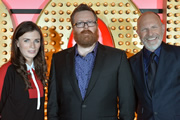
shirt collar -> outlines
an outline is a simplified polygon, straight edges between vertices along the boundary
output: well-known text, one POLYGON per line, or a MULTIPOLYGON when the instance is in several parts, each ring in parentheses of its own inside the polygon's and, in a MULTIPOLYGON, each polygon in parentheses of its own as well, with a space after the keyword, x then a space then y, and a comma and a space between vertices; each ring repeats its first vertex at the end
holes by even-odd
MULTIPOLYGON (((148 50, 144 47, 143 49, 143 53, 144 57, 148 59, 150 56, 152 52, 148 50)), ((162 44, 153 52, 159 57, 160 56, 160 52, 161 50, 162 44)))
POLYGON ((31 68, 34 70, 35 70, 34 63, 33 61, 31 65, 31 66, 26 63, 27 69, 28 72, 31 68))
MULTIPOLYGON (((95 54, 93 55, 96 55, 98 46, 98 42, 96 42, 95 46, 92 52, 90 52, 95 54)), ((81 55, 78 53, 77 47, 77 44, 75 44, 75 56, 81 55)))

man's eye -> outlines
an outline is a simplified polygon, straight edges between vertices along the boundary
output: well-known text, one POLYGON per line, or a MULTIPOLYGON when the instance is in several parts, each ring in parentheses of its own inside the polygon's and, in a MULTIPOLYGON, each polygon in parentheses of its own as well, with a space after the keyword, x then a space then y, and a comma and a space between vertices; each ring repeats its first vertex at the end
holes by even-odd
POLYGON ((157 26, 153 26, 152 28, 159 28, 157 26))
POLYGON ((93 23, 93 21, 88 21, 88 23, 93 23))
POLYGON ((142 29, 141 31, 146 31, 146 29, 142 29))
POLYGON ((77 25, 83 24, 83 22, 78 22, 77 25))

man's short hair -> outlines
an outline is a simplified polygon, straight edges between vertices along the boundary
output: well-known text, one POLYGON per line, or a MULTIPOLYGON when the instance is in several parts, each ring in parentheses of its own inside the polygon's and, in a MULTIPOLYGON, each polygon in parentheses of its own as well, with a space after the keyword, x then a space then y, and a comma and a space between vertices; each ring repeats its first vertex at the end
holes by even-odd
POLYGON ((81 3, 77 8, 75 8, 70 17, 71 21, 71 25, 73 26, 74 22, 74 15, 78 12, 84 11, 88 11, 92 12, 97 22, 97 16, 94 10, 85 4, 81 3))

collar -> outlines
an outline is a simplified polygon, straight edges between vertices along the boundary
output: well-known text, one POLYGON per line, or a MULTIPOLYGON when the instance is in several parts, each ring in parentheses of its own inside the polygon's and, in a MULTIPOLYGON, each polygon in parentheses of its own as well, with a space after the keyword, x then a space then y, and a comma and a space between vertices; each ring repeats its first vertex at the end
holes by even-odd
MULTIPOLYGON (((96 42, 94 49, 92 50, 92 52, 90 52, 90 53, 94 53, 95 56, 97 52, 97 48, 98 48, 98 42, 96 42)), ((78 53, 78 50, 77 50, 77 44, 76 43, 74 47, 75 47, 75 56, 81 55, 78 53)), ((89 53, 88 53, 89 54, 89 53)))
POLYGON ((34 63, 33 61, 30 67, 26 62, 27 70, 28 71, 32 68, 34 70, 35 70, 34 63))
MULTIPOLYGON (((148 50, 144 47, 143 50, 143 55, 147 60, 149 58, 152 52, 148 50)), ((160 56, 160 52, 162 47, 162 43, 154 52, 158 57, 160 56)))

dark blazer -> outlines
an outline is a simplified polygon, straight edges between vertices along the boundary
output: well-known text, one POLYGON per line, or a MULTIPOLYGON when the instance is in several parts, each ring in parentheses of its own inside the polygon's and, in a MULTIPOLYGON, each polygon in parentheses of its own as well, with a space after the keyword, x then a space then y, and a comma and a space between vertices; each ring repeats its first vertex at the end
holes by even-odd
POLYGON ((105 46, 100 44, 99 43, 94 67, 90 81, 84 101, 82 99, 75 74, 74 62, 74 58, 75 48, 73 47, 65 50, 53 55, 51 68, 48 99, 49 97, 48 108, 48 120, 118 120, 117 115, 118 110, 117 107, 117 96, 119 96, 119 100, 120 116, 121 120, 133 120, 134 116, 134 112, 135 104, 133 85, 132 80, 132 76, 129 64, 127 60, 125 52, 121 51, 121 50, 105 46))
POLYGON ((159 62, 155 79, 154 87, 154 91, 152 94, 152 98, 150 95, 148 91, 146 82, 145 77, 144 67, 143 60, 143 55, 142 50, 138 53, 129 59, 135 82, 135 88, 137 96, 138 101, 137 99, 138 104, 137 108, 138 120, 180 120, 180 47, 168 45, 164 43, 162 43, 161 53, 160 54, 159 58, 159 62))

